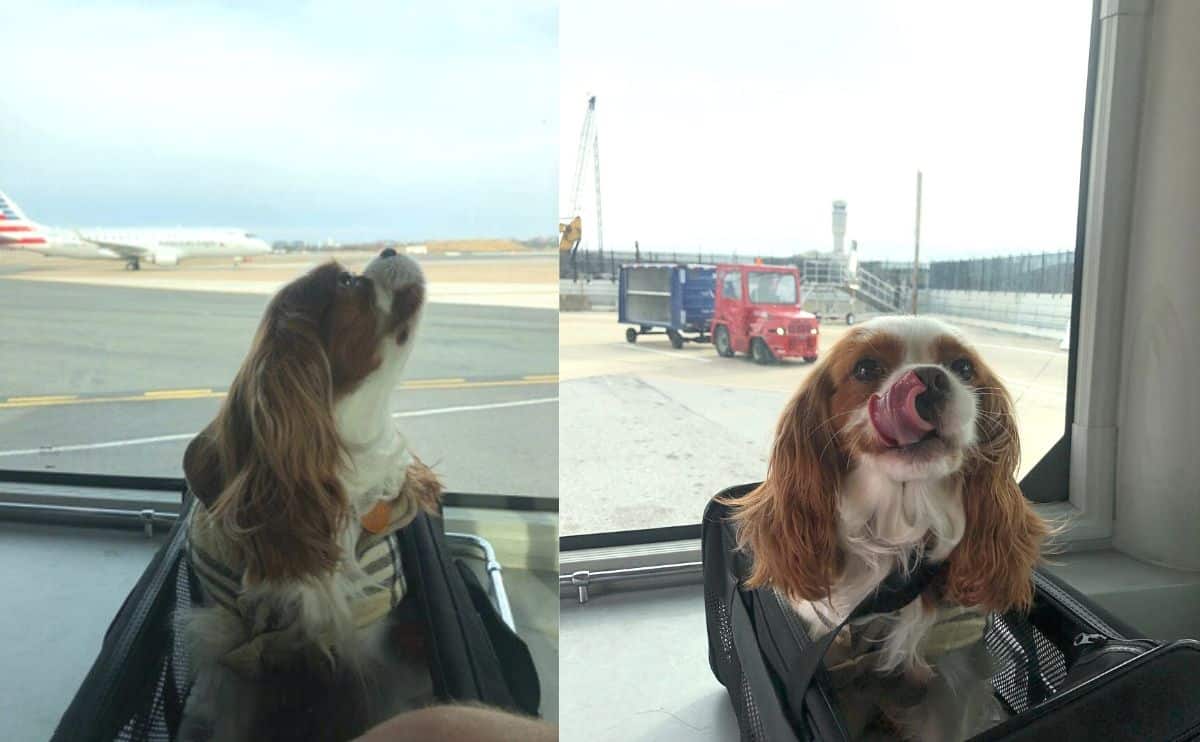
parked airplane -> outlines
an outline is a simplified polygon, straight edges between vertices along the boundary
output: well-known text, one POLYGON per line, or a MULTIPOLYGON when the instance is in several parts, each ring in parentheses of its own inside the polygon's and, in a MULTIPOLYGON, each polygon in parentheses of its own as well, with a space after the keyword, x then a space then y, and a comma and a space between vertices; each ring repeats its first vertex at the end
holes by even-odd
POLYGON ((67 229, 47 227, 29 220, 12 200, 0 191, 0 246, 25 249, 45 255, 70 258, 124 260, 128 270, 139 270, 142 261, 158 265, 175 266, 181 259, 196 257, 233 257, 237 263, 244 257, 269 253, 271 248, 264 240, 243 230, 210 228, 67 229))

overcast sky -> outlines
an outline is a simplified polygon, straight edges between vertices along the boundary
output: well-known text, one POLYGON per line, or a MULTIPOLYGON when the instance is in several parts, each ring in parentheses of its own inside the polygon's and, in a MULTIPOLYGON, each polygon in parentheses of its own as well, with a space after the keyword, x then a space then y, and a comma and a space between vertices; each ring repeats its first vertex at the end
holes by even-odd
POLYGON ((57 226, 180 225, 245 227, 270 238, 411 239, 477 236, 518 237, 554 234, 556 221, 558 84, 557 3, 552 0, 342 3, 336 2, 141 3, 0 0, 0 63, 5 71, 0 89, 0 187, 37 221, 57 226))
MULTIPOLYGON (((561 86, 560 215, 567 215, 579 134, 588 94, 598 96, 604 239, 606 248, 694 249, 780 254, 831 247, 831 201, 848 201, 848 239, 858 239, 862 259, 912 259, 916 170, 924 170, 922 258, 1074 249, 1091 0, 1017 0, 1003 3, 915 0, 689 2, 685 5, 659 0, 565 0, 560 5, 561 86)), ((591 162, 584 186, 585 233, 594 247, 591 162)))

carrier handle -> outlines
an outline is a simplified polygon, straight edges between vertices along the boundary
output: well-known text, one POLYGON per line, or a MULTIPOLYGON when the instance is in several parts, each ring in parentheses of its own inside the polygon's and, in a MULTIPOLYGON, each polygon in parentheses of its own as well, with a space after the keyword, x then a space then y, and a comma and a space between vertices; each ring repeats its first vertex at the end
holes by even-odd
POLYGON ((898 568, 888 575, 875 591, 862 600, 837 626, 802 651, 789 672, 786 685, 789 705, 798 718, 802 713, 804 698, 828 650, 844 626, 852 620, 868 615, 895 612, 905 607, 914 600, 942 574, 946 567, 946 562, 934 563, 922 558, 920 562, 906 570, 898 568))

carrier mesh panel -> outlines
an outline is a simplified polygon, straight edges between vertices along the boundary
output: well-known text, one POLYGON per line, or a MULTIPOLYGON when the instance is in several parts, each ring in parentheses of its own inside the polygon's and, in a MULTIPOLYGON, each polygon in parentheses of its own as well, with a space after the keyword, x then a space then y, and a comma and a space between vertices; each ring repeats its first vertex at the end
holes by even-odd
POLYGON ((133 663, 115 669, 118 674, 111 680, 116 686, 144 688, 144 692, 137 693, 138 703, 131 708, 111 708, 106 718, 121 725, 114 739, 118 742, 172 742, 180 724, 190 684, 189 651, 185 642, 184 624, 191 612, 194 597, 201 594, 186 556, 176 555, 175 564, 161 588, 165 603, 170 609, 170 616, 149 616, 147 623, 150 629, 138 639, 138 645, 154 658, 153 662, 139 666, 133 663))
POLYGON ((146 677, 155 679, 140 707, 135 709, 116 737, 117 742, 171 742, 180 721, 188 687, 188 655, 184 643, 182 627, 192 605, 191 574, 187 559, 178 559, 174 581, 166 583, 162 589, 174 593, 170 601, 174 608, 160 641, 163 650, 157 654, 158 659, 154 667, 146 669, 146 677))
POLYGON ((1066 656, 1043 633, 1031 624, 1014 622, 1005 617, 993 616, 990 621, 984 638, 996 668, 991 680, 997 694, 1007 705, 1011 713, 1020 713, 1029 708, 1029 685, 1031 672, 1039 676, 1050 694, 1056 692, 1066 675, 1066 656), (1032 645, 1035 649, 1036 657, 1030 657, 1025 647, 1032 645))
MULTIPOLYGON (((1048 697, 1056 692, 1065 678, 1067 658, 1061 650, 1031 623, 1013 621, 1006 617, 993 615, 989 620, 985 640, 996 669, 991 680, 997 695, 1014 715, 1030 708, 1029 694, 1030 672, 1035 673, 1045 685, 1048 697), (1026 650, 1027 645, 1035 647, 1036 657, 1026 650)), ((718 596, 706 594, 709 614, 716 617, 719 628, 719 644, 714 659, 722 676, 732 679, 728 689, 744 740, 751 742, 764 742, 766 738, 755 699, 747 677, 743 675, 733 640, 733 634, 728 607, 718 596)))
POLYGON ((712 594, 707 594, 708 612, 717 617, 720 647, 714 659, 721 666, 719 670, 722 676, 734 679, 729 691, 738 720, 738 726, 742 733, 742 739, 751 742, 766 742, 766 736, 748 678, 742 674, 741 667, 734 644, 732 627, 728 607, 720 597, 712 594))
MULTIPOLYGON (((193 589, 194 577, 190 569, 190 562, 183 558, 177 573, 176 583, 175 608, 172 617, 173 656, 169 662, 171 666, 176 689, 188 689, 190 681, 190 653, 186 644, 185 625, 190 613, 190 609, 193 603, 193 595, 199 595, 193 589)), ((186 692, 179 694, 181 702, 186 696, 186 692)))

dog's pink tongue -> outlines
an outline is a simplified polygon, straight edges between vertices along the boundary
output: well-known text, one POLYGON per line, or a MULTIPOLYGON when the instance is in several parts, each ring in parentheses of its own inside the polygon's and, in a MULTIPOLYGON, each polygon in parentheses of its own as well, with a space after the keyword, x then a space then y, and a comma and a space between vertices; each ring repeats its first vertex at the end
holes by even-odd
POLYGON ((927 389, 915 372, 910 371, 899 379, 886 391, 872 395, 869 401, 868 410, 872 424, 886 445, 892 447, 909 445, 918 441, 934 428, 933 424, 923 419, 917 412, 915 399, 927 389))

